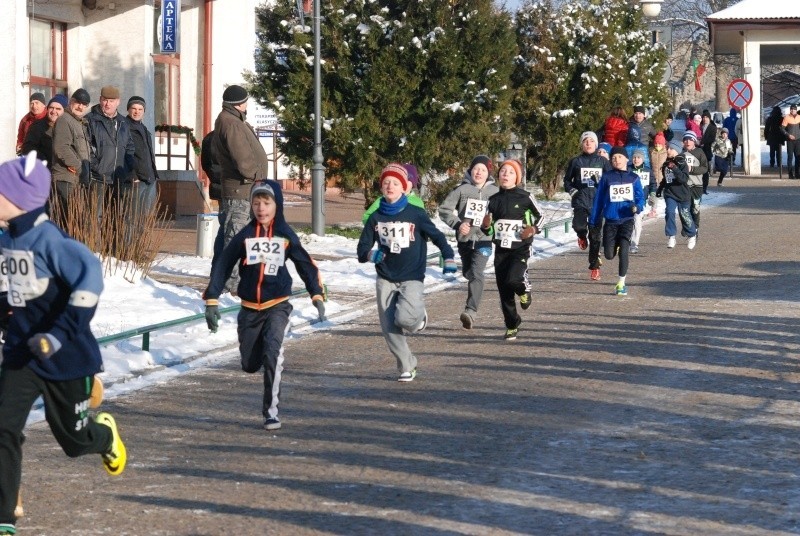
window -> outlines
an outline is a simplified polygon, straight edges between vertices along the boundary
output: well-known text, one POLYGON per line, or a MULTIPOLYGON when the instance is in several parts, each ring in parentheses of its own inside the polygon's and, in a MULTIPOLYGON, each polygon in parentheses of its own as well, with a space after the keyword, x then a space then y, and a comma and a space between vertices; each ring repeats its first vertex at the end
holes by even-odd
POLYGON ((62 23, 35 19, 30 19, 30 92, 42 92, 48 100, 58 93, 66 93, 67 87, 66 74, 67 68, 66 45, 66 24, 62 23))

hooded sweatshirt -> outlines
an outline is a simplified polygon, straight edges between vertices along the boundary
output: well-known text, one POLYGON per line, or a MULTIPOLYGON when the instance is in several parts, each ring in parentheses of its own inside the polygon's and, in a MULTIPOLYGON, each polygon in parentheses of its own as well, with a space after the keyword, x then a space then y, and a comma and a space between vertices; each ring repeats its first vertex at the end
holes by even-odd
POLYGON ((473 242, 476 249, 480 245, 491 245, 491 238, 480 229, 483 217, 486 213, 489 198, 500 190, 492 177, 488 177, 482 187, 477 186, 469 171, 466 171, 460 185, 450 192, 440 206, 439 211, 439 217, 447 225, 456 231, 457 242, 473 242), (472 225, 469 233, 465 235, 458 234, 458 229, 463 221, 469 221, 472 225))

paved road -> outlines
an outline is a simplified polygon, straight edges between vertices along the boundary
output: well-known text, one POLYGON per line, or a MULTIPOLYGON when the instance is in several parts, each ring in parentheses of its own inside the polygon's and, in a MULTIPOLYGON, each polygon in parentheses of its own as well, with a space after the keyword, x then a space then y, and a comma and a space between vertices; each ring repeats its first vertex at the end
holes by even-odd
POLYGON ((379 331, 374 309, 337 330, 289 341, 282 408, 284 428, 275 434, 262 431, 259 411, 261 379, 238 371, 235 355, 227 365, 194 373, 104 404, 118 419, 130 456, 127 471, 117 479, 107 478, 96 457, 67 460, 43 425, 32 426, 25 447, 24 481, 28 515, 20 524, 20 534, 208 535, 351 534, 779 535, 800 533, 800 424, 798 212, 800 192, 797 182, 736 179, 729 189, 742 195, 735 202, 706 213, 697 249, 666 250, 662 224, 645 226, 642 252, 631 260, 628 297, 611 296, 616 262, 606 262, 602 282, 589 281, 585 253, 577 251, 536 263, 530 272, 536 291, 517 342, 502 342, 496 290, 488 287, 476 330, 462 331, 457 317, 466 294, 463 286, 428 296, 429 328, 411 343, 421 362, 417 381, 400 385, 379 331))

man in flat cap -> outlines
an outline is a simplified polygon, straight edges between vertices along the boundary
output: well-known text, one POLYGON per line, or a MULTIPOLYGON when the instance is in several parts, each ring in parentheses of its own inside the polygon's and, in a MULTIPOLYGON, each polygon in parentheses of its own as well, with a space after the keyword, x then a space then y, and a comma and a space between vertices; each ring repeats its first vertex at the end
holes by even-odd
POLYGON ((43 118, 47 115, 46 104, 46 100, 44 94, 40 92, 36 92, 30 95, 29 104, 29 111, 21 120, 19 124, 15 149, 16 154, 20 155, 22 146, 28 131, 33 122, 43 118))

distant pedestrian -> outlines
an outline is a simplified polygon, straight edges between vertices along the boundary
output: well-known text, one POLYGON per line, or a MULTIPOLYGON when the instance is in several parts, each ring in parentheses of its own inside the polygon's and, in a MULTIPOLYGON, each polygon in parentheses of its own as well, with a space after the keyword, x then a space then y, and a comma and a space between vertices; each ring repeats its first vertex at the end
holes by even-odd
POLYGON ((637 141, 644 144, 646 148, 650 147, 657 132, 650 120, 646 118, 646 111, 644 106, 640 105, 636 105, 634 108, 634 112, 630 122, 629 123, 629 131, 627 139, 630 139, 630 128, 636 126, 639 131, 639 137, 637 141))
POLYGON ((597 153, 597 137, 593 132, 587 131, 581 135, 580 140, 581 154, 571 159, 567 165, 563 182, 565 191, 571 196, 571 205, 573 212, 572 227, 577 235, 577 242, 580 249, 584 250, 589 249, 589 263, 590 279, 595 280, 600 280, 600 261, 599 256, 601 236, 599 228, 593 228, 589 226, 589 215, 591 211, 596 187, 603 172, 610 169, 610 163, 597 153))
POLYGON ((46 114, 46 102, 44 94, 40 92, 34 92, 29 99, 29 112, 24 115, 19 124, 18 127, 15 149, 16 154, 20 155, 25 138, 29 129, 33 122, 45 118, 46 114))
POLYGON ((439 218, 455 231, 464 276, 468 282, 466 305, 459 319, 465 329, 472 329, 482 297, 484 285, 484 273, 488 260, 492 253, 492 239, 480 229, 487 209, 489 198, 499 191, 491 174, 493 167, 491 159, 484 155, 477 155, 471 162, 459 186, 450 192, 439 207, 439 218))
POLYGON ((774 106, 765 122, 764 129, 764 136, 769 149, 770 168, 775 168, 776 162, 779 169, 782 165, 782 148, 786 141, 786 137, 782 130, 781 125, 783 120, 783 116, 780 107, 774 106))
MULTIPOLYGON (((521 309, 526 310, 532 305, 532 294, 527 272, 534 237, 539 231, 543 217, 532 194, 524 190, 520 185, 523 176, 521 163, 516 160, 506 160, 500 167, 498 174, 499 192, 491 196, 481 227, 483 232, 492 236, 495 247, 494 263, 496 280, 505 327, 504 340, 511 341, 516 340, 522 319, 517 310, 515 300, 518 296, 521 309)), ((592 147, 596 147, 596 135, 591 131, 592 141, 592 147)))
POLYGON ((728 138, 729 130, 725 127, 723 127, 718 138, 713 145, 712 150, 714 157, 714 165, 715 171, 719 173, 717 184, 718 187, 722 185, 724 179, 729 170, 729 166, 733 153, 733 147, 732 143, 728 138))
POLYGON ((131 196, 130 217, 136 222, 143 223, 143 219, 154 207, 157 196, 157 182, 159 178, 156 166, 153 143, 153 135, 142 121, 144 117, 146 102, 141 96, 131 96, 127 103, 128 114, 125 118, 129 126, 134 148, 134 166, 128 179, 123 184, 123 194, 131 196))
MULTIPOLYGON (((598 185, 590 218, 590 225, 602 228, 604 257, 609 260, 619 256, 618 281, 613 292, 619 296, 627 295, 626 279, 629 262, 629 250, 635 222, 635 215, 643 212, 645 199, 639 175, 628 169, 628 157, 624 148, 614 147, 611 153, 611 164, 613 169, 604 172, 598 185)), ((644 157, 643 151, 639 150, 634 154, 643 162, 644 157)))
POLYGON ((427 325, 428 319, 424 304, 424 281, 427 262, 427 239, 431 240, 439 249, 444 259, 443 273, 454 274, 457 270, 453 251, 444 235, 434 224, 423 209, 410 204, 405 192, 408 180, 407 169, 398 163, 390 163, 382 171, 380 177, 382 200, 377 211, 370 216, 362 231, 357 247, 357 256, 360 263, 371 262, 375 264, 376 276, 376 294, 378 314, 384 338, 390 351, 396 359, 400 382, 411 382, 416 378, 418 361, 409 348, 405 333, 413 334, 422 332, 427 325))
POLYGON ((292 292, 292 278, 284 261, 291 259, 311 298, 321 321, 325 319, 324 289, 318 268, 303 246, 295 232, 285 221, 282 215, 284 207, 278 202, 270 181, 256 181, 251 188, 250 201, 253 214, 251 221, 230 240, 212 267, 209 282, 203 295, 206 305, 205 315, 208 327, 213 332, 217 331, 220 317, 218 300, 235 265, 239 266, 240 278, 237 290, 241 301, 237 328, 242 370, 248 373, 257 373, 264 367, 264 386, 262 412, 265 430, 276 430, 282 428, 278 412, 284 358, 283 342, 293 307, 289 302, 292 292))
MULTIPOLYGON (((69 212, 68 204, 74 189, 80 184, 88 184, 90 180, 90 168, 91 148, 89 142, 88 124, 85 117, 90 101, 90 95, 85 89, 80 88, 72 94, 65 112, 56 123, 53 129, 53 158, 52 173, 55 184, 54 191, 56 198, 51 206, 58 205, 58 213, 63 217, 69 212)), ((63 220, 56 223, 64 224, 63 220)))
POLYGON ((699 145, 706 157, 708 164, 708 169, 702 176, 703 193, 708 194, 707 190, 711 171, 711 166, 713 162, 713 156, 712 147, 717 138, 717 128, 708 110, 703 110, 701 125, 702 136, 699 140, 699 145))
POLYGON ((738 108, 732 107, 729 112, 729 116, 723 120, 722 127, 728 129, 728 137, 732 146, 731 163, 735 162, 736 154, 739 143, 738 137, 735 131, 737 122, 739 118, 738 108))
POLYGON ((786 138, 787 154, 787 164, 790 179, 800 178, 800 115, 797 114, 797 104, 792 104, 789 110, 789 114, 785 116, 781 124, 781 130, 786 138))
MULTIPOLYGON (((628 169, 638 176, 645 200, 650 199, 651 191, 653 196, 651 205, 654 204, 657 185, 655 176, 650 167, 645 165, 644 158, 644 153, 642 149, 634 150, 632 159, 629 164, 628 169)), ((630 253, 638 253, 639 249, 639 243, 642 230, 645 212, 643 209, 635 212, 634 217, 634 224, 633 231, 630 237, 630 253)))

